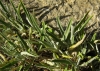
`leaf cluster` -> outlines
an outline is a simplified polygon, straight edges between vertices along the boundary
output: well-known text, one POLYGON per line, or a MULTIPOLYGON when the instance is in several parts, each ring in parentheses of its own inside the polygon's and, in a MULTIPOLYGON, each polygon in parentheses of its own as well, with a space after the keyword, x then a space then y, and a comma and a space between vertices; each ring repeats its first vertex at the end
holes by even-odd
POLYGON ((90 37, 85 31, 85 28, 92 16, 88 17, 88 13, 90 12, 87 12, 83 18, 75 25, 72 24, 72 18, 68 23, 65 30, 61 25, 61 23, 59 17, 56 18, 56 20, 58 28, 57 30, 49 26, 43 22, 42 21, 41 27, 39 24, 34 14, 31 14, 25 7, 22 1, 21 0, 17 8, 14 5, 13 1, 11 0, 10 1, 10 3, 12 7, 9 6, 9 4, 4 5, 0 0, 0 58, 0 70, 11 71, 9 70, 16 71, 25 71, 34 70, 34 67, 47 69, 51 71, 61 70, 66 71, 79 71, 81 67, 88 66, 88 65, 93 68, 90 69, 96 69, 93 67, 96 59, 96 62, 99 62, 99 50, 97 45, 98 45, 99 40, 96 40, 96 33, 93 34, 91 38, 87 38, 90 37), (21 8, 24 12, 25 16, 27 22, 24 21, 22 16, 21 15, 21 8), (92 49, 95 53, 95 56, 91 56, 87 55, 88 53, 92 51, 92 49), (81 61, 85 59, 86 57, 88 60, 84 62, 81 61))

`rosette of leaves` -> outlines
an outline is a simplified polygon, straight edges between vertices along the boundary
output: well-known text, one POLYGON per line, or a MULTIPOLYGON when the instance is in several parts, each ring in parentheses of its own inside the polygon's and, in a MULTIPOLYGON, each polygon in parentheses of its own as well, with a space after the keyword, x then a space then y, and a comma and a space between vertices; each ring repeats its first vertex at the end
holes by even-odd
MULTIPOLYGON (((12 70, 23 71, 27 70, 27 71, 31 70, 35 71, 40 69, 47 69, 51 71, 57 71, 61 70, 68 71, 78 71, 81 66, 87 66, 93 61, 96 59, 98 59, 98 54, 92 58, 93 57, 89 58, 90 60, 85 62, 85 64, 80 62, 86 57, 87 52, 89 52, 91 48, 95 50, 95 46, 94 42, 96 38, 96 34, 94 34, 91 40, 86 37, 90 37, 86 34, 84 29, 87 24, 92 17, 88 17, 88 11, 86 14, 77 24, 73 26, 72 21, 71 19, 68 23, 65 30, 61 25, 61 23, 59 17, 56 19, 58 27, 58 29, 57 30, 49 26, 43 22, 40 24, 43 26, 40 26, 36 19, 34 14, 33 14, 28 11, 27 10, 21 0, 17 8, 14 6, 13 1, 10 1, 10 7, 9 4, 5 4, 5 6, 0 0, 0 16, 1 14, 0 23, 0 58, 1 56, 0 63, 0 70, 12 70), (25 19, 27 22, 24 21, 22 16, 21 15, 21 11, 22 9, 25 15, 25 19), (87 47, 89 46, 90 48, 87 47)), ((90 66, 92 66, 91 64, 90 66)))

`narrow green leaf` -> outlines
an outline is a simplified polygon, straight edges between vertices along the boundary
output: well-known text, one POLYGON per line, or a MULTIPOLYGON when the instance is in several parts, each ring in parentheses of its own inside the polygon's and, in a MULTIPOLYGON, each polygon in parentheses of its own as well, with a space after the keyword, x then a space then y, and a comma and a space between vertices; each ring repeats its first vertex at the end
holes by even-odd
POLYGON ((8 14, 10 13, 8 12, 6 7, 5 7, 1 1, 0 0, 0 4, 3 10, 8 14))
POLYGON ((15 66, 13 65, 17 63, 18 62, 14 59, 10 59, 12 60, 5 62, 2 64, 0 64, 0 69, 3 70, 12 66, 15 66))
POLYGON ((41 30, 44 35, 46 32, 47 24, 46 26, 45 22, 42 22, 42 26, 41 30))
POLYGON ((60 43, 61 45, 65 45, 54 33, 50 33, 47 29, 47 34, 52 37, 55 41, 60 43))
POLYGON ((64 31, 61 25, 59 18, 57 16, 57 20, 56 18, 57 22, 57 24, 60 30, 61 35, 65 34, 64 33, 64 31))
POLYGON ((61 63, 67 64, 71 64, 72 66, 73 62, 71 60, 67 59, 54 59, 56 60, 52 60, 52 62, 61 63))
POLYGON ((79 31, 83 30, 89 21, 93 16, 91 16, 85 21, 85 24, 84 22, 82 26, 79 30, 79 31))
POLYGON ((4 36, 0 31, 0 34, 3 38, 9 42, 9 45, 10 43, 13 47, 17 47, 16 46, 13 42, 9 41, 10 40, 6 38, 8 37, 4 36))
POLYGON ((23 0, 20 0, 21 5, 27 17, 28 16, 29 18, 29 13, 25 7, 22 1, 23 0))
POLYGON ((8 54, 8 56, 12 54, 10 53, 9 53, 8 49, 4 47, 1 47, 0 50, 2 50, 2 52, 4 52, 7 56, 8 54))
POLYGON ((41 33, 41 31, 37 22, 35 16, 30 14, 24 6, 24 5, 21 0, 21 5, 25 13, 26 17, 26 18, 29 23, 34 29, 40 33, 41 33))
POLYGON ((21 66, 18 66, 18 71, 21 71, 23 67, 23 65, 19 65, 21 66))
POLYGON ((36 64, 35 66, 42 68, 46 68, 50 70, 51 71, 53 71, 51 70, 57 67, 51 66, 50 65, 45 63, 40 63, 42 64, 36 64))
POLYGON ((10 26, 10 23, 6 23, 6 22, 0 19, 0 24, 4 25, 8 28, 10 28, 11 24, 10 26))
MULTIPOLYGON (((1 10, 1 13, 4 18, 10 23, 8 24, 4 24, 6 25, 10 25, 16 27, 19 31, 19 27, 22 28, 22 27, 15 19, 15 18, 12 13, 16 14, 17 12, 18 11, 13 12, 11 11, 12 7, 11 9, 10 7, 7 3, 7 7, 6 7, 2 4, 1 4, 4 9, 4 6, 6 10, 2 11, 4 10, 1 10), (8 11, 7 12, 7 13, 4 12, 8 11)), ((16 9, 13 4, 14 10, 16 9)), ((2 19, 1 22, 3 22, 2 19)), ((2 3, 1 0, 0 2, 2 3)), ((5 20, 4 21, 5 23, 5 20)))
POLYGON ((0 32, 0 35, 6 40, 8 39, 0 32))
POLYGON ((21 6, 26 16, 26 20, 27 20, 30 26, 32 26, 32 28, 36 30, 36 27, 31 23, 33 23, 32 20, 30 13, 28 12, 23 3, 22 0, 20 0, 20 4, 18 8, 19 11, 18 12, 20 15, 20 8, 21 6))
MULTIPOLYGON (((16 18, 20 18, 17 20, 20 20, 21 23, 23 23, 22 19, 19 12, 18 11, 14 5, 14 2, 13 4, 12 0, 10 2, 15 12, 18 17, 16 18)), ((20 5, 17 7, 20 8, 20 5)), ((22 25, 23 25, 24 24, 22 24, 22 25)))
POLYGON ((49 47, 47 48, 43 48, 38 51, 42 51, 47 50, 51 51, 55 53, 55 52, 59 52, 60 51, 56 49, 51 47, 52 48, 49 47))
POLYGON ((86 66, 94 61, 95 60, 100 58, 98 56, 94 56, 96 57, 93 57, 86 62, 85 61, 82 65, 81 63, 81 66, 86 66))
POLYGON ((78 30, 85 21, 88 15, 89 11, 88 11, 82 19, 76 26, 75 28, 75 32, 78 30))
POLYGON ((19 37, 23 47, 24 48, 27 50, 29 47, 28 48, 27 44, 24 40, 20 35, 18 32, 16 32, 18 36, 19 37))
POLYGON ((68 26, 64 32, 64 34, 62 38, 62 40, 66 40, 69 34, 72 22, 72 20, 70 20, 68 26))
POLYGON ((18 22, 10 17, 7 16, 7 14, 4 14, 1 10, 1 14, 5 17, 3 18, 6 18, 9 23, 6 23, 4 19, 4 21, 2 20, 0 20, 1 24, 4 24, 7 28, 10 27, 8 28, 14 27, 18 29, 19 30, 20 30, 19 27, 22 28, 22 26, 18 24, 18 22))
POLYGON ((24 69, 25 67, 24 71, 26 71, 30 70, 31 67, 33 63, 32 61, 31 63, 25 66, 24 69))
POLYGON ((33 39, 43 45, 47 48, 52 48, 55 47, 51 44, 50 43, 50 42, 38 40, 39 39, 33 39))
POLYGON ((32 24, 39 33, 41 33, 41 29, 39 28, 39 24, 38 24, 36 19, 35 16, 30 14, 31 20, 32 20, 32 24))
POLYGON ((94 32, 94 33, 91 40, 92 41, 96 40, 97 34, 97 32, 94 32))

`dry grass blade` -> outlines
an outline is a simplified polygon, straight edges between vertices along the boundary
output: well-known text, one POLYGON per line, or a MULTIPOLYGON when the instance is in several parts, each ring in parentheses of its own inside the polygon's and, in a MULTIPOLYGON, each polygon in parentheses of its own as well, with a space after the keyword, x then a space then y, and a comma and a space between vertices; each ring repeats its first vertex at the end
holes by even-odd
POLYGON ((79 41, 75 44, 69 47, 69 51, 74 50, 76 48, 80 45, 81 45, 84 40, 86 36, 85 34, 82 39, 82 40, 79 41))
POLYGON ((4 55, 0 53, 0 57, 5 61, 7 61, 7 60, 4 55))

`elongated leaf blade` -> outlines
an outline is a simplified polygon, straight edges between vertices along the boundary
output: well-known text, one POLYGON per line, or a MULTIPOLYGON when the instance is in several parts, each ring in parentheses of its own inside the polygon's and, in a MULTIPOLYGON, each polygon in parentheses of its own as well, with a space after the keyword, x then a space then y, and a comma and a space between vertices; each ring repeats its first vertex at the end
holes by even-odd
POLYGON ((57 22, 57 24, 60 30, 61 35, 65 34, 64 33, 63 27, 61 25, 59 18, 57 16, 57 20, 56 18, 57 22))
POLYGON ((70 40, 72 45, 74 42, 74 36, 75 38, 74 33, 74 27, 75 26, 71 25, 71 35, 70 40))
POLYGON ((66 40, 70 32, 71 24, 72 24, 72 20, 70 20, 67 28, 66 29, 62 38, 62 40, 66 40))
POLYGON ((86 13, 86 14, 78 24, 77 24, 75 28, 75 32, 78 30, 85 21, 88 15, 89 11, 86 13))
POLYGON ((38 40, 39 39, 34 39, 34 40, 43 45, 47 48, 51 48, 54 47, 50 42, 38 40))
MULTIPOLYGON (((22 19, 19 12, 18 11, 14 5, 12 1, 12 0, 10 2, 15 12, 18 17, 16 18, 19 18, 20 22, 23 23, 22 19)), ((20 5, 19 4, 19 6, 20 6, 20 5)), ((19 7, 18 6, 18 8, 19 8, 19 7)), ((23 25, 23 24, 22 23, 22 25, 23 25)))
POLYGON ((56 68, 53 66, 49 66, 51 65, 44 63, 40 63, 42 64, 36 64, 35 66, 42 68, 46 68, 50 70, 51 71, 52 71, 52 69, 56 68))
POLYGON ((8 28, 10 28, 11 25, 8 23, 7 23, 4 21, 0 19, 0 24, 4 25, 8 28))
POLYGON ((0 4, 3 10, 8 14, 10 13, 8 12, 6 7, 5 7, 1 1, 0 0, 0 4))
POLYGON ((55 41, 60 43, 62 45, 66 45, 58 38, 57 37, 55 34, 51 33, 48 31, 47 30, 47 34, 52 37, 55 41))
POLYGON ((18 32, 16 32, 22 44, 23 48, 25 48, 27 50, 29 48, 27 44, 24 40, 20 35, 18 32))
POLYGON ((83 30, 88 23, 89 21, 92 17, 91 15, 85 22, 79 30, 79 31, 83 30))
POLYGON ((82 39, 73 45, 69 47, 69 51, 73 50, 78 47, 78 46, 82 44, 86 37, 86 35, 84 35, 82 39))
POLYGON ((56 49, 51 47, 52 48, 43 48, 38 51, 43 51, 47 50, 51 51, 55 53, 56 52, 60 52, 56 49))
POLYGON ((73 62, 71 60, 67 59, 54 59, 56 60, 52 60, 52 62, 61 63, 67 64, 71 64, 72 66, 73 62))
POLYGON ((25 13, 26 17, 26 18, 29 23, 34 29, 40 33, 41 33, 41 31, 37 22, 35 16, 30 14, 24 6, 24 5, 21 0, 21 5, 25 13))
POLYGON ((0 70, 3 70, 12 66, 18 62, 14 59, 10 59, 12 60, 6 62, 2 64, 0 64, 0 70))

